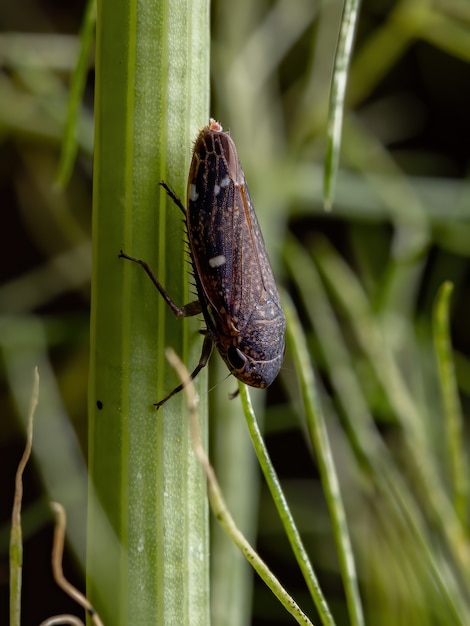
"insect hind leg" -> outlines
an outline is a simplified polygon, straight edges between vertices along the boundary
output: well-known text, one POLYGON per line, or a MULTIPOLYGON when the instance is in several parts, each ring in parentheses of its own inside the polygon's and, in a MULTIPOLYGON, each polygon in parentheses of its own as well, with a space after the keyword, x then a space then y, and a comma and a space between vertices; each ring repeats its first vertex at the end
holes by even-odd
POLYGON ((163 187, 163 188, 167 194, 180 209, 186 217, 186 213, 187 215, 186 209, 180 199, 176 195, 163 180, 158 184, 163 187))
POLYGON ((191 302, 183 306, 178 306, 171 298, 165 289, 156 277, 149 266, 145 261, 129 256, 121 250, 118 257, 124 259, 134 262, 142 267, 162 296, 167 304, 169 306, 176 318, 190 317, 198 314, 202 312, 201 302, 197 301, 191 302))

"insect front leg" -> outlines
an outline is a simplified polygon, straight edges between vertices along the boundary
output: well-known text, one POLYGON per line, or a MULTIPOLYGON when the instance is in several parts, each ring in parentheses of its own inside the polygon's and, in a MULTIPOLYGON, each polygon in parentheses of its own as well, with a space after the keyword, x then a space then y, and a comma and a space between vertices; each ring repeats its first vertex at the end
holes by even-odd
POLYGON ((190 381, 194 380, 201 370, 202 368, 206 366, 210 357, 212 351, 213 345, 213 341, 210 336, 206 334, 205 336, 201 354, 198 364, 194 370, 190 375, 187 381, 179 385, 164 398, 160 401, 153 404, 157 410, 173 396, 183 390, 190 381))
POLYGON ((126 254, 121 250, 119 254, 119 257, 133 262, 141 266, 150 278, 155 286, 158 290, 176 317, 179 318, 194 316, 202 312, 201 303, 197 301, 192 302, 180 307, 181 306, 176 305, 167 292, 155 276, 148 264, 144 261, 130 256, 126 254))

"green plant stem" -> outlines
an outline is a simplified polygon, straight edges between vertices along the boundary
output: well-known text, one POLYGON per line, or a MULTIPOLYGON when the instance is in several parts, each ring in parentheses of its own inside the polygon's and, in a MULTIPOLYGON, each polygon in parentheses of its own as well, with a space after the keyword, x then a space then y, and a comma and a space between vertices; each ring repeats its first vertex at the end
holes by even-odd
POLYGON ((258 460, 272 497, 301 570, 323 624, 331 626, 335 623, 318 582, 291 513, 277 476, 270 459, 257 422, 247 387, 243 383, 239 383, 240 395, 250 435, 258 460))
POLYGON ((453 285, 447 282, 442 285, 439 291, 434 308, 433 325, 434 342, 439 371, 443 408, 445 433, 446 439, 454 506, 457 515, 463 527, 468 531, 468 465, 465 455, 463 441, 463 418, 459 399, 454 366, 452 356, 452 348, 449 324, 449 308, 453 285))
POLYGON ((336 53, 329 106, 327 155, 325 161, 324 188, 324 200, 326 210, 330 210, 334 199, 334 192, 340 154, 342 125, 344 112, 344 104, 349 67, 352 55, 353 44, 360 4, 360 0, 346 0, 343 7, 341 26, 336 53))
POLYGON ((364 616, 360 597, 353 553, 337 476, 329 441, 324 418, 315 389, 315 383, 304 335, 296 312, 289 298, 285 295, 283 303, 287 321, 287 341, 292 350, 296 371, 299 378, 307 425, 313 446, 315 450, 327 502, 333 526, 333 530, 337 547, 341 573, 345 590, 350 620, 354 626, 364 625, 364 616))
MULTIPOLYGON (((192 447, 207 479, 208 495, 212 511, 220 525, 265 583, 278 599, 284 607, 301 626, 313 626, 311 622, 250 544, 237 526, 227 506, 213 468, 205 451, 201 436, 196 396, 193 383, 190 381, 185 385, 184 390, 187 400, 190 424, 192 447)), ((169 361, 174 369, 178 372, 181 382, 188 381, 189 373, 179 358, 173 350, 169 349, 165 352, 169 361)))
POLYGON ((388 508, 387 517, 397 533, 402 532, 411 537, 413 545, 417 548, 415 559, 431 572, 433 584, 447 605, 450 617, 457 623, 465 623, 467 612, 464 595, 459 588, 453 568, 442 568, 440 557, 435 553, 433 540, 430 536, 422 510, 380 436, 369 409, 357 376, 357 371, 331 304, 311 258, 294 239, 290 239, 286 251, 286 259, 292 279, 298 286, 306 311, 319 342, 327 370, 336 395, 336 400, 342 409, 348 437, 363 473, 363 485, 366 492, 370 480, 373 484, 376 495, 380 494, 388 508), (303 268, 301 277, 297 271, 298 266, 303 268))
POLYGON ((91 51, 93 47, 96 21, 96 0, 87 0, 80 36, 80 52, 71 79, 70 95, 68 99, 67 114, 62 144, 62 149, 57 181, 60 186, 65 187, 69 181, 73 169, 78 148, 78 130, 79 112, 86 81, 91 51))
MULTIPOLYGON (((191 452, 184 397, 178 394, 156 413, 153 405, 178 384, 164 357, 164 347, 172 345, 191 366, 197 362, 201 345, 198 321, 176 320, 140 267, 118 258, 120 249, 147 262, 177 304, 190 301, 181 215, 158 185, 163 178, 183 201, 192 141, 209 116, 209 5, 207 0, 117 3, 100 0, 97 12, 96 101, 91 338, 89 460, 92 498, 88 518, 87 595, 106 624, 204 624, 209 621, 207 504, 204 477, 191 452), (108 529, 99 521, 109 521, 108 529)), ((202 431, 206 435, 206 406, 201 403, 202 431)), ((204 385, 207 377, 203 371, 197 382, 204 385)))

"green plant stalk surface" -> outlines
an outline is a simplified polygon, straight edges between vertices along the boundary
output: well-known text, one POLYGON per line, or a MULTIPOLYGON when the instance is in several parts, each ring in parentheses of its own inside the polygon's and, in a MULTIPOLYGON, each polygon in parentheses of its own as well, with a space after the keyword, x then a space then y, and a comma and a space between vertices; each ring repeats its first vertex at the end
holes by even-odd
MULTIPOLYGON (((205 481, 190 447, 186 410, 182 394, 175 396, 157 413, 152 405, 178 384, 164 358, 164 348, 170 344, 192 368, 198 361, 201 344, 198 321, 176 320, 140 266, 118 258, 119 250, 147 261, 178 306, 195 298, 189 295, 187 258, 180 210, 171 204, 158 184, 163 178, 183 201, 192 142, 199 129, 208 122, 209 74, 209 4, 203 0, 190 1, 117 3, 100 0, 97 8, 96 117, 94 182, 89 451, 90 483, 87 560, 87 594, 106 624, 208 624, 208 547, 205 481)), ((202 372, 197 383, 204 386, 207 377, 202 372)), ((207 415, 203 394, 200 414, 207 415)), ((207 433, 204 416, 201 431, 207 433)))

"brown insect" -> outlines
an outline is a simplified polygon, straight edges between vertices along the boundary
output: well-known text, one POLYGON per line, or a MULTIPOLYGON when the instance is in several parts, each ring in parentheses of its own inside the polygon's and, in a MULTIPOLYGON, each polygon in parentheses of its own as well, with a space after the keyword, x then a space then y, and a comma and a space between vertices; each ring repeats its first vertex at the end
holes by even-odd
MULTIPOLYGON (((145 262, 122 253, 118 256, 141 264, 177 318, 203 313, 206 324, 205 337, 200 360, 191 375, 192 380, 207 363, 214 343, 233 376, 250 386, 264 388, 271 384, 280 370, 285 350, 285 318, 262 235, 233 140, 214 119, 210 119, 210 124, 201 130, 195 142, 188 180, 188 210, 164 182, 160 183, 185 216, 192 264, 199 299, 182 307, 176 305, 145 262)), ((179 385, 161 401, 154 405, 158 408, 185 386, 179 385)))

